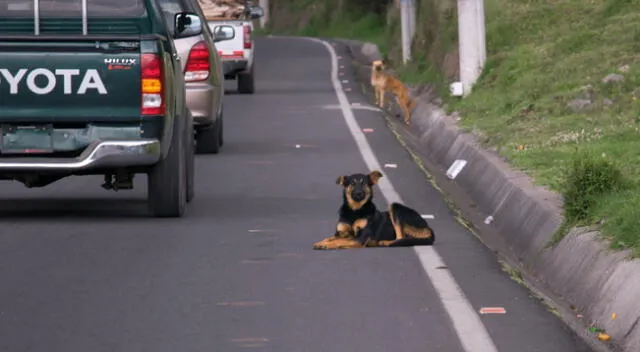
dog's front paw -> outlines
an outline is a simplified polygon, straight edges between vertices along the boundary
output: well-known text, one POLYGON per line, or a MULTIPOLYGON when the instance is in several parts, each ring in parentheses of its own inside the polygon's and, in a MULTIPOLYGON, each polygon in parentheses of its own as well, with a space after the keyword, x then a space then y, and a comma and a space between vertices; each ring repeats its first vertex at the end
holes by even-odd
POLYGON ((325 250, 328 248, 328 244, 331 242, 336 240, 337 239, 335 236, 331 236, 333 237, 326 238, 313 244, 313 249, 316 250, 325 250))
POLYGON ((316 250, 325 250, 327 249, 327 245, 323 243, 316 243, 313 245, 313 249, 316 250))

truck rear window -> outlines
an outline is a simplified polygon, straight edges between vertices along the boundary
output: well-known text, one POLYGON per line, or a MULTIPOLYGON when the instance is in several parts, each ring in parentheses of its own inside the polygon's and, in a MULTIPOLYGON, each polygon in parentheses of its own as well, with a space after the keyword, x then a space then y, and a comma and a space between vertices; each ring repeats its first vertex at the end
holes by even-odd
MULTIPOLYGON (((88 17, 116 17, 129 18, 142 16, 146 14, 146 10, 144 0, 87 0, 87 13, 88 17)), ((40 18, 82 18, 82 0, 39 0, 40 18)), ((34 0, 0 0, 0 17, 23 18, 32 18, 34 15, 34 0)))

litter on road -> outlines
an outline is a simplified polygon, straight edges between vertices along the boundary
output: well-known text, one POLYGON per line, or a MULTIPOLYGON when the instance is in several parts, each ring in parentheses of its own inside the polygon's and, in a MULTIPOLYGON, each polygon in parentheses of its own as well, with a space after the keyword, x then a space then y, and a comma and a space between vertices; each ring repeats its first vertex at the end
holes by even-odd
POLYGON ((374 132, 374 129, 370 128, 364 128, 363 131, 365 133, 370 133, 374 132))
POLYGON ((484 307, 479 310, 480 315, 481 314, 504 314, 506 313, 506 309, 502 307, 484 307))
POLYGON ((487 216, 484 221, 484 224, 488 225, 492 223, 494 220, 493 216, 487 216))
POLYGON ((423 214, 420 216, 424 219, 435 219, 435 216, 431 214, 423 214))
POLYGON ((397 168, 397 164, 394 164, 388 163, 383 165, 385 166, 383 167, 388 168, 397 168))
POLYGON ((447 171, 446 173, 447 177, 451 179, 452 180, 456 178, 457 176, 467 164, 467 161, 462 159, 459 159, 455 160, 447 171))

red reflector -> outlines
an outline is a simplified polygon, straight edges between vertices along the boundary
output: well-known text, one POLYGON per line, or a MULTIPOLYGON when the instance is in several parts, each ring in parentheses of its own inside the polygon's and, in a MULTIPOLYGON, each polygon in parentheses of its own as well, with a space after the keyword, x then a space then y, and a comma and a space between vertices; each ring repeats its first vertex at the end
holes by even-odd
POLYGON ((243 59, 244 57, 244 51, 234 51, 230 53, 226 53, 226 54, 222 51, 220 51, 218 52, 221 58, 228 59, 243 59))

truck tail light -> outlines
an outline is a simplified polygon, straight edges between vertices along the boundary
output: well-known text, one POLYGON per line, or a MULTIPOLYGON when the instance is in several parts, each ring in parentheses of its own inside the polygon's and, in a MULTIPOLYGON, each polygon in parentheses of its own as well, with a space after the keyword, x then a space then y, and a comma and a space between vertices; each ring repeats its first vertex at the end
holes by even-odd
POLYGON ((200 41, 193 46, 190 51, 188 57, 185 69, 185 82, 192 82, 203 81, 209 78, 210 72, 210 53, 204 41, 200 41))
POLYGON ((163 65, 159 55, 150 53, 143 53, 141 59, 141 115, 165 115, 164 87, 164 78, 163 65))
POLYGON ((247 24, 246 23, 243 27, 243 35, 244 49, 251 49, 252 47, 251 36, 252 30, 251 32, 251 27, 247 24))

